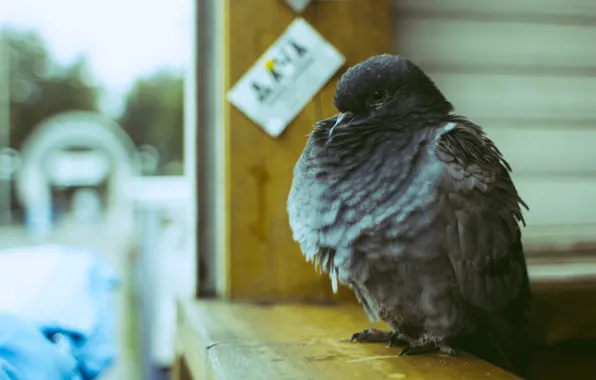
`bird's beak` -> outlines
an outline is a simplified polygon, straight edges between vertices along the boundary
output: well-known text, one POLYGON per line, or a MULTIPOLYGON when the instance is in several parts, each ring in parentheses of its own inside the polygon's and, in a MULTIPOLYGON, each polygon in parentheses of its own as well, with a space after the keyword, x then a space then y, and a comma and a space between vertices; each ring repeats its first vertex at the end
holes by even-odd
POLYGON ((339 114, 334 125, 333 126, 329 131, 328 136, 328 140, 331 140, 333 136, 333 133, 336 127, 339 126, 350 118, 351 114, 347 112, 345 112, 339 114))

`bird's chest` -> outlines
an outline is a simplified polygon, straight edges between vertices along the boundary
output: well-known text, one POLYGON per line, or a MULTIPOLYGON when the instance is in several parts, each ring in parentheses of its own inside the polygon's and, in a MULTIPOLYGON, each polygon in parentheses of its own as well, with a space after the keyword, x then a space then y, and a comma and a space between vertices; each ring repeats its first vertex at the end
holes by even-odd
POLYGON ((461 313, 461 302, 453 276, 447 261, 440 256, 426 261, 407 260, 380 265, 369 274, 369 278, 360 285, 369 302, 377 312, 378 316, 395 328, 406 330, 413 336, 427 332, 432 330, 438 332, 449 329, 458 323, 458 319, 461 313))

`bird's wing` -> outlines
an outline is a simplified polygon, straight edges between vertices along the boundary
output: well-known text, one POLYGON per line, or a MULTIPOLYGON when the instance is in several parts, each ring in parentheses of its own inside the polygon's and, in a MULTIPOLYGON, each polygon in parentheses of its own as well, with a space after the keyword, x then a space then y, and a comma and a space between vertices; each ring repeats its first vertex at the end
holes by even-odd
POLYGON ((441 195, 448 201, 443 203, 447 222, 445 251, 451 263, 455 277, 462 295, 474 314, 479 327, 474 338, 463 344, 469 350, 494 363, 498 362, 522 374, 527 370, 529 347, 543 342, 543 331, 529 322, 527 314, 531 295, 519 224, 524 222, 520 207, 527 207, 519 195, 510 177, 511 169, 495 145, 484 133, 480 127, 462 118, 455 118, 440 137, 436 146, 436 154, 444 164, 443 176, 440 186, 441 195), (485 337, 478 339, 479 334, 485 337))
POLYGON ((509 174, 511 169, 496 146, 484 133, 480 127, 462 118, 458 118, 439 139, 436 148, 436 154, 444 164, 444 175, 441 189, 448 200, 446 210, 448 223, 446 249, 462 294, 466 301, 477 307, 487 310, 502 310, 513 306, 524 309, 528 306, 530 294, 528 277, 521 239, 519 222, 524 222, 520 206, 527 207, 518 194, 509 174))

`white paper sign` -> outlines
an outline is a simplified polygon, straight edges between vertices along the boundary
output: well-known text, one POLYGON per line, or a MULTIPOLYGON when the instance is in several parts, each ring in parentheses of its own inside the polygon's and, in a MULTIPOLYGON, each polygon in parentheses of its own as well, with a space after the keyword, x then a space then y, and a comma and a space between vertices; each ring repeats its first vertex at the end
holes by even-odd
POLYGON ((296 12, 299 13, 301 12, 310 4, 311 0, 285 0, 288 5, 296 12))
POLYGON ((297 18, 278 39, 239 80, 227 94, 228 100, 273 137, 279 136, 287 126, 340 68, 346 59, 312 27, 302 18, 297 18))

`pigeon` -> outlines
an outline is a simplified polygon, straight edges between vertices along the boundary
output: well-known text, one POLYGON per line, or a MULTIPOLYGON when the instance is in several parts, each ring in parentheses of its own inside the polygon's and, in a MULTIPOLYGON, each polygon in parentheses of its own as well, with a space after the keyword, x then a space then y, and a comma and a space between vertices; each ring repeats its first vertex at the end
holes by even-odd
POLYGON ((306 260, 313 263, 316 269, 330 276, 333 291, 337 292, 339 284, 350 287, 371 322, 384 321, 391 331, 365 329, 350 336, 350 342, 386 342, 393 346, 404 346, 399 355, 412 355, 434 352, 456 356, 462 350, 520 375, 526 372, 535 331, 528 318, 531 294, 520 226, 525 226, 522 209, 530 210, 518 193, 510 175, 512 169, 496 146, 479 125, 455 113, 452 105, 424 71, 401 55, 381 54, 371 57, 349 68, 338 81, 334 101, 338 114, 316 123, 294 168, 287 204, 290 229, 306 260))

